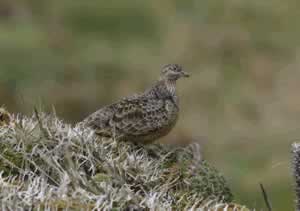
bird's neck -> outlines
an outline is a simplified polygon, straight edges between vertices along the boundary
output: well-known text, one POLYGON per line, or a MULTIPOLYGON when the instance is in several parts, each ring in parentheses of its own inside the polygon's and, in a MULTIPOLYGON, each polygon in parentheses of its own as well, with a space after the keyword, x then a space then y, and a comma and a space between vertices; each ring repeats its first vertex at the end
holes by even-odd
POLYGON ((155 86, 154 91, 155 89, 156 96, 158 96, 160 98, 172 98, 176 96, 176 81, 174 80, 170 80, 162 79, 164 80, 159 80, 155 86))
POLYGON ((156 98, 162 98, 160 99, 169 98, 176 98, 176 81, 172 80, 167 80, 163 79, 156 82, 150 89, 146 90, 144 94, 150 96, 152 96, 156 98))
POLYGON ((164 83, 167 91, 168 91, 171 96, 177 95, 176 94, 176 80, 164 80, 164 83))

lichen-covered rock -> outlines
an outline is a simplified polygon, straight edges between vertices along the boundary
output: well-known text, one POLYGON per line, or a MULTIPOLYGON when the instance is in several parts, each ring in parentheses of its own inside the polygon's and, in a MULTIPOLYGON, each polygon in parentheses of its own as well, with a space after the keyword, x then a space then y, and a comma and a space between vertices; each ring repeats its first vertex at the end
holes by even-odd
POLYGON ((63 123, 55 117, 42 114, 37 114, 32 118, 13 116, 14 125, 0 128, 0 181, 0 200, 4 208, 13 209, 28 207, 37 209, 54 208, 65 209, 69 208, 88 209, 97 208, 101 210, 122 209, 145 209, 160 210, 175 209, 180 210, 201 208, 220 203, 231 203, 232 195, 224 178, 218 171, 201 158, 197 145, 193 145, 183 148, 178 148, 157 144, 144 146, 131 143, 120 142, 95 136, 92 130, 78 126, 74 127, 63 123))

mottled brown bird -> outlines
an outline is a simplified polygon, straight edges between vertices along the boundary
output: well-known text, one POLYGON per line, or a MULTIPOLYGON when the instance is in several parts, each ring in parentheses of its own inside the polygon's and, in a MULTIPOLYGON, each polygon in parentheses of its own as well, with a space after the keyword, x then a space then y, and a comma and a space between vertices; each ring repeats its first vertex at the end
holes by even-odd
POLYGON ((114 138, 117 140, 123 140, 140 143, 149 143, 168 134, 177 122, 179 110, 178 99, 176 92, 176 81, 183 77, 189 77, 189 74, 184 71, 180 65, 174 64, 169 64, 164 66, 161 72, 160 79, 150 88, 143 93, 134 95, 123 99, 115 103, 102 108, 89 116, 82 122, 82 124, 95 130, 95 133, 102 137, 107 137, 114 138))

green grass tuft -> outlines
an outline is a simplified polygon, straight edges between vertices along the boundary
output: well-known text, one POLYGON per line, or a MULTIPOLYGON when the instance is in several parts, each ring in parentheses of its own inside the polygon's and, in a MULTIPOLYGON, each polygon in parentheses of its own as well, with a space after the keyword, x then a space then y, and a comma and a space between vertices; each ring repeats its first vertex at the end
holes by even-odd
POLYGON ((196 144, 183 148, 175 148, 170 146, 157 144, 149 145, 138 145, 128 142, 117 142, 111 139, 103 139, 95 136, 92 130, 78 126, 73 127, 64 123, 53 116, 36 113, 35 117, 30 118, 18 116, 13 117, 14 124, 0 128, 0 169, 1 173, 0 180, 0 199, 3 206, 8 209, 29 208, 43 209, 56 207, 60 209, 75 208, 89 209, 98 208, 102 210, 123 209, 178 209, 199 208, 232 201, 233 197, 224 177, 214 168, 201 158, 200 151, 196 144))

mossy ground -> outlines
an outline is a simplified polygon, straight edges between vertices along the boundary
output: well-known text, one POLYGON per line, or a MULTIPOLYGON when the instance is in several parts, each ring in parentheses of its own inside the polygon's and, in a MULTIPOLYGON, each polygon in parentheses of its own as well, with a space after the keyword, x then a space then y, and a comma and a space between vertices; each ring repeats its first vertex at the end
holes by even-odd
POLYGON ((79 126, 73 127, 62 122, 52 115, 37 114, 31 118, 16 116, 13 119, 14 124, 0 128, 0 169, 1 173, 0 182, 1 189, 0 198, 3 206, 10 209, 25 208, 36 208, 83 209, 87 210, 95 208, 111 210, 112 209, 150 209, 154 210, 169 209, 187 209, 206 208, 223 203, 229 203, 234 199, 225 179, 219 172, 206 161, 202 160, 199 149, 196 144, 185 147, 174 147, 160 144, 142 145, 133 144, 129 142, 117 142, 111 139, 103 139, 94 135, 93 131, 79 126))

